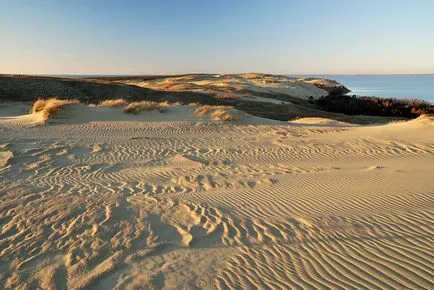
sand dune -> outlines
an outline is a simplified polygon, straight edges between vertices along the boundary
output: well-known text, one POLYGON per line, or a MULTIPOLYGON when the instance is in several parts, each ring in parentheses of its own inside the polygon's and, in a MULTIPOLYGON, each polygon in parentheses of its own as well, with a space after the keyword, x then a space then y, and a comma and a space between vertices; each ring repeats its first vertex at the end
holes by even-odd
POLYGON ((220 105, 237 107, 237 109, 256 116, 285 121, 292 120, 302 117, 320 117, 358 124, 385 123, 403 118, 372 116, 349 116, 324 110, 325 108, 312 103, 311 97, 315 98, 326 95, 345 94, 349 90, 342 85, 332 80, 311 78, 292 78, 279 75, 261 74, 231 74, 227 75, 205 74, 190 74, 184 75, 109 77, 93 79, 79 79, 16 75, 0 75, 0 101, 24 102, 55 97, 61 100, 77 100, 83 103, 89 103, 98 104, 103 101, 111 102, 124 98, 127 103, 144 101, 151 102, 179 102, 184 104, 195 103, 215 106, 220 105))
POLYGON ((280 94, 289 97, 307 99, 310 97, 315 98, 328 95, 331 91, 337 91, 345 93, 349 91, 342 85, 333 80, 310 78, 293 78, 280 75, 274 75, 255 73, 248 73, 244 74, 192 74, 172 76, 163 76, 151 78, 135 78, 125 79, 119 78, 118 82, 135 85, 144 88, 162 91, 185 91, 216 94, 217 98, 243 98, 258 101, 273 102, 273 97, 280 94), (265 94, 270 98, 260 98, 261 94, 265 94), (245 98, 246 93, 250 96, 245 98))
POLYGON ((66 106, 43 125, 38 114, 20 115, 22 104, 0 108, 0 288, 5 289, 126 289, 432 289, 434 281, 434 178, 434 119, 429 117, 379 126, 356 126, 330 120, 310 118, 289 122, 272 121, 247 115, 229 122, 213 121, 207 116, 196 116, 194 107, 170 105, 167 112, 144 112, 134 115, 123 113, 122 108, 75 105, 66 106))

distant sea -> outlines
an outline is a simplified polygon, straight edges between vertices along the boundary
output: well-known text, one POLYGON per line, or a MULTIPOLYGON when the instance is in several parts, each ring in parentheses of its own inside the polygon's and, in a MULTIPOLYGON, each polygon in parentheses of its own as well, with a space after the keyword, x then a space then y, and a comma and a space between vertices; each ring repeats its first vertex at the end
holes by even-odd
POLYGON ((352 91, 348 95, 369 96, 386 97, 418 99, 422 99, 427 101, 434 102, 434 75, 294 75, 294 77, 318 77, 336 80, 352 91))
MULTIPOLYGON (((427 101, 434 102, 434 74, 432 75, 288 75, 295 77, 316 77, 332 79, 338 81, 352 91, 348 95, 369 96, 386 97, 418 99, 422 99, 427 101)), ((104 77, 111 76, 115 77, 117 75, 53 75, 51 76, 76 78, 91 77, 104 77)), ((138 75, 130 75, 134 77, 138 75)))

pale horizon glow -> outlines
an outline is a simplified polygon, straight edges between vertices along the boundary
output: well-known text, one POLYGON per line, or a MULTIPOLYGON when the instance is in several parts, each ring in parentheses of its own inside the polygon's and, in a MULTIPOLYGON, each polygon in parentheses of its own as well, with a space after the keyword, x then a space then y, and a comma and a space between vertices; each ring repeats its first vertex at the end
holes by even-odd
POLYGON ((276 0, 198 1, 194 0, 148 1, 112 1, 92 0, 63 1, 59 0, 36 1, 26 0, 10 1, 0 0, 0 38, 0 73, 11 74, 38 74, 121 75, 200 73, 229 73, 256 72, 289 74, 434 74, 434 16, 434 0, 385 0, 381 1, 365 0, 344 1, 340 0, 326 0, 282 1, 276 0))

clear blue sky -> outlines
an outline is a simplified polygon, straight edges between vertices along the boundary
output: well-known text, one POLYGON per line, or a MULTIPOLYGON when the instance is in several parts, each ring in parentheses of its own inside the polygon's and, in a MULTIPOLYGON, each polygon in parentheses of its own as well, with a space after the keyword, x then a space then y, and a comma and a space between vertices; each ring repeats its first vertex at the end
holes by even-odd
POLYGON ((201 72, 260 72, 298 74, 337 73, 434 73, 434 0, 225 0, 144 0, 140 1, 86 0, 0 0, 0 73, 69 74, 141 74, 201 72))

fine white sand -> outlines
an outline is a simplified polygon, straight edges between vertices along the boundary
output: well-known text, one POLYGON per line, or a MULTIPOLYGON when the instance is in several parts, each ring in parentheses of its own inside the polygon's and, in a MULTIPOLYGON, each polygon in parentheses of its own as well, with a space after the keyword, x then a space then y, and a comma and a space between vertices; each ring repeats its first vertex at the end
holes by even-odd
POLYGON ((246 289, 250 288, 305 289, 432 289, 434 273, 433 259, 434 226, 434 120, 427 117, 380 126, 356 126, 324 119, 301 119, 295 122, 277 122, 242 114, 233 122, 211 121, 205 116, 194 116, 192 107, 169 107, 168 113, 144 112, 137 115, 124 114, 121 108, 106 108, 77 105, 66 106, 44 125, 39 115, 20 115, 22 104, 0 107, 0 289, 7 289, 126 289, 246 289))

